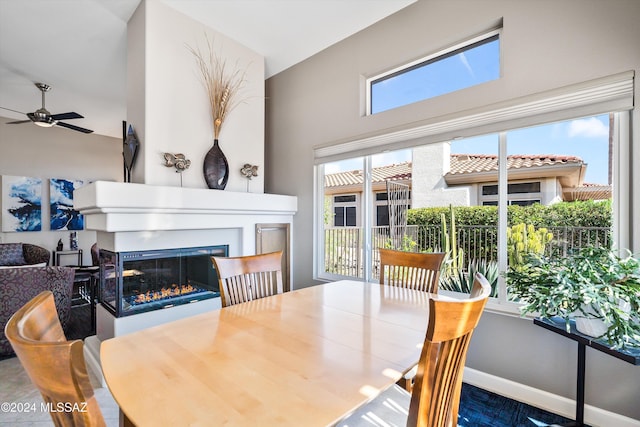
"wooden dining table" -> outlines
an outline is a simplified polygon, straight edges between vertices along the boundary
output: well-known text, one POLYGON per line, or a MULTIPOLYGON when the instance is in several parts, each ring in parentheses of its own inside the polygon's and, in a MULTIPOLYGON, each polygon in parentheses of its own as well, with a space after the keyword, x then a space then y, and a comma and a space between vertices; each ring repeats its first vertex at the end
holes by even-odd
POLYGON ((394 383, 418 361, 428 322, 428 299, 432 295, 424 292, 356 281, 342 280, 301 289, 208 312, 103 341, 100 350, 102 368, 107 385, 125 417, 137 426, 319 426, 332 425, 394 383))

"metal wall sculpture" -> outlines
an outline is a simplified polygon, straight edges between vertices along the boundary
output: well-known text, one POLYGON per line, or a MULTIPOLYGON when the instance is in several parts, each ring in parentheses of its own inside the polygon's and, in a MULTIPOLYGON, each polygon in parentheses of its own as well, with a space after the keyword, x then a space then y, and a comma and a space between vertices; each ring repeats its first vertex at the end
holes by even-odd
POLYGON ((390 236, 392 249, 398 250, 402 250, 403 239, 406 234, 407 220, 407 214, 409 203, 409 186, 405 184, 390 181, 386 181, 389 219, 390 236))
POLYGON ((127 126, 126 121, 123 121, 123 149, 124 171, 124 182, 131 182, 131 171, 136 159, 139 146, 139 142, 132 126, 130 124, 127 131, 127 126))

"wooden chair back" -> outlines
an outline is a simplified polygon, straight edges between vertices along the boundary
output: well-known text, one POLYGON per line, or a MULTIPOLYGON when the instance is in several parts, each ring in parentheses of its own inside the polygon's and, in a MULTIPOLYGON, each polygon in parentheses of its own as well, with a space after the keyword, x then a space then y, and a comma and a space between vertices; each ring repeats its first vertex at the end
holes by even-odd
POLYGON ((445 257, 445 253, 420 253, 400 251, 380 248, 380 284, 388 284, 388 285, 420 290, 427 292, 437 293, 441 266, 445 257))
POLYGON ((468 347, 472 334, 478 323, 492 289, 482 274, 476 273, 472 294, 467 300, 443 300, 432 297, 429 302, 429 322, 426 337, 414 382, 409 411, 407 426, 434 427, 455 427, 457 423, 462 378, 468 347))
POLYGON ((281 265, 282 251, 250 256, 232 257, 212 257, 219 279, 219 283, 223 307, 249 301, 283 292, 282 263, 281 265))
POLYGON ((56 426, 106 426, 105 422, 94 393, 86 368, 83 352, 83 344, 81 340, 67 341, 58 318, 52 291, 44 291, 29 301, 10 318, 6 326, 5 333, 15 352, 31 380, 39 390, 56 426))

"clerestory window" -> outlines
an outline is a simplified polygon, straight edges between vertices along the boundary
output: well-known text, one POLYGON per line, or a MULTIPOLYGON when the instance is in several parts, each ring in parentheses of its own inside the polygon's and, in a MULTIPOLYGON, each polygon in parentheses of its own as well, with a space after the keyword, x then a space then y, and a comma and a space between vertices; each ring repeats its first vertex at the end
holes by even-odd
POLYGON ((367 80, 368 107, 367 114, 374 114, 473 86, 500 78, 500 32, 496 30, 405 65, 375 76, 367 80))

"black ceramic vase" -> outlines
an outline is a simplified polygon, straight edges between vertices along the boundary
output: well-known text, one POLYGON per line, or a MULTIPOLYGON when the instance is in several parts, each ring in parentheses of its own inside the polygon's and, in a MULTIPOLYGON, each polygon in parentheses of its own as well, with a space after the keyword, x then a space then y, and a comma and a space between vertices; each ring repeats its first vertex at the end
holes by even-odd
POLYGON ((224 154, 220 148, 217 139, 214 139, 214 143, 211 149, 207 153, 205 157, 203 167, 204 177, 208 187, 211 189, 218 189, 223 190, 226 186, 229 175, 229 167, 228 162, 224 154))

